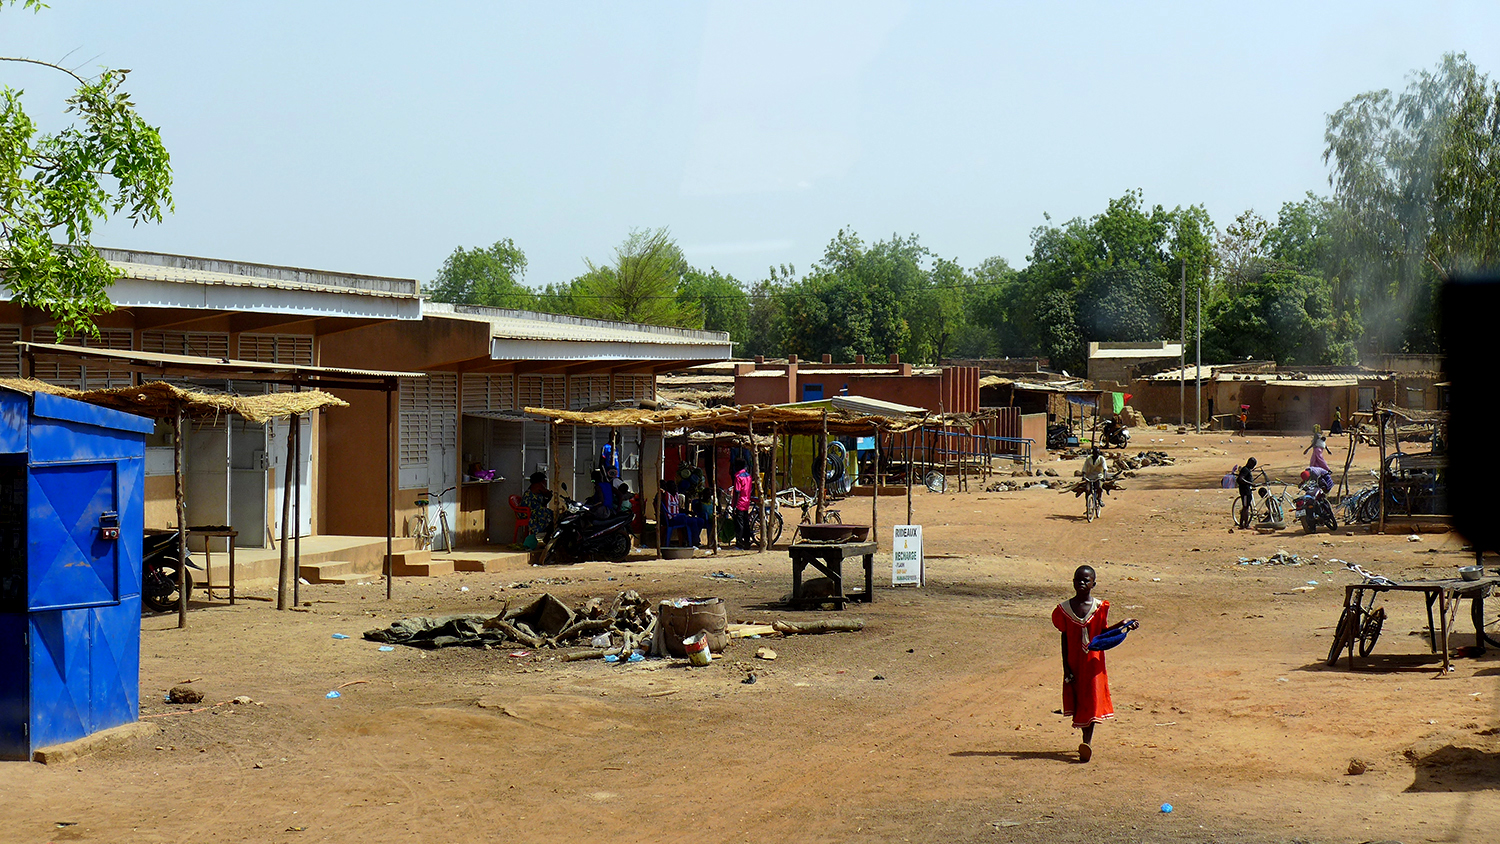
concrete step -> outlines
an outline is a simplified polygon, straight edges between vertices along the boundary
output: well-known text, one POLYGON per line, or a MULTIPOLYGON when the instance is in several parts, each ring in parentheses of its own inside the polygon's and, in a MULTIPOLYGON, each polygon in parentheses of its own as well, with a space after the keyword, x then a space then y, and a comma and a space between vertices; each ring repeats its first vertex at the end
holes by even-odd
POLYGON ((340 584, 345 585, 363 582, 374 583, 380 581, 384 576, 379 573, 348 573, 324 576, 321 580, 313 582, 328 584, 340 584))
POLYGON ((311 583, 348 582, 336 578, 356 574, 353 562, 345 560, 332 560, 313 563, 305 563, 300 566, 300 575, 311 583))
POLYGON ((420 550, 393 554, 390 570, 393 576, 408 577, 418 577, 435 576, 453 573, 455 569, 452 560, 433 560, 431 550, 420 550))
POLYGON ((490 554, 480 557, 455 556, 451 558, 455 571, 474 572, 494 572, 521 569, 530 565, 530 555, 525 552, 504 554, 490 554))

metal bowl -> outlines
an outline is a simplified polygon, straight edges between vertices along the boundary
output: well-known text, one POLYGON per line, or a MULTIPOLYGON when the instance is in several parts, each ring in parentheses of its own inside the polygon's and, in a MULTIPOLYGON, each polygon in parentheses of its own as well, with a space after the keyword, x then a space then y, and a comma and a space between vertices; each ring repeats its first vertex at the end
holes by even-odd
POLYGON ((1458 569, 1460 577, 1464 580, 1469 581, 1474 581, 1480 579, 1483 575, 1484 571, 1481 566, 1463 566, 1458 569))
POLYGON ((691 547, 661 547, 661 554, 662 558, 675 560, 684 559, 689 559, 694 557, 696 549, 691 547))

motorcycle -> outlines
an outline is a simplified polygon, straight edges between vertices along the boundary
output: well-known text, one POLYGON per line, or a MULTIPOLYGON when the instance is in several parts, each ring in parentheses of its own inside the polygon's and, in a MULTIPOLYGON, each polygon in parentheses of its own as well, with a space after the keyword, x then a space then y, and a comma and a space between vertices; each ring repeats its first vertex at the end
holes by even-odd
POLYGON ((1121 426, 1120 427, 1106 428, 1103 433, 1103 444, 1107 447, 1112 446, 1122 448, 1128 448, 1130 439, 1130 433, 1128 428, 1121 426))
POLYGON ((1314 481, 1301 485, 1300 494, 1293 500, 1298 517, 1302 522, 1306 534, 1315 533, 1319 524, 1325 525, 1330 531, 1337 531, 1338 524, 1331 504, 1321 486, 1314 481))
POLYGON ((586 504, 564 497, 564 512, 560 514, 554 531, 540 550, 540 564, 569 564, 591 560, 619 561, 628 557, 632 546, 630 528, 634 518, 634 513, 621 513, 597 512, 586 504))
MULTIPOLYGON (((179 551, 177 530, 148 531, 143 538, 141 595, 143 607, 158 612, 169 612, 177 609, 179 601, 179 551)), ((190 596, 194 581, 190 571, 181 571, 187 592, 190 596)), ((186 562, 189 569, 203 569, 193 563, 190 554, 186 562)))

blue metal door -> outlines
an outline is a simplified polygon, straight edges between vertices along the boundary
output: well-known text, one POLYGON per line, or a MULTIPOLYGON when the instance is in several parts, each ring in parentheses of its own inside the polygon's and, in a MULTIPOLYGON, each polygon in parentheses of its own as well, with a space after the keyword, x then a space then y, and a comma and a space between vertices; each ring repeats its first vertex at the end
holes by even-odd
POLYGON ((119 510, 115 462, 80 464, 32 466, 28 486, 28 551, 27 606, 30 611, 62 609, 118 604, 121 591, 119 538, 110 538, 103 528, 110 523, 117 525, 119 510))
POLYGON ((810 401, 821 401, 824 397, 824 388, 822 383, 817 384, 804 384, 802 390, 802 396, 801 400, 805 402, 810 401))

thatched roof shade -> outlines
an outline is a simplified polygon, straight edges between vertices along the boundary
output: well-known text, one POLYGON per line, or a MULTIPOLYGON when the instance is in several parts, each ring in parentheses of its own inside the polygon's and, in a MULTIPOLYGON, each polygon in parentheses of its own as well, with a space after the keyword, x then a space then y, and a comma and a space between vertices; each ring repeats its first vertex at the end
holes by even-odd
MULTIPOLYGON (((702 409, 670 409, 666 410, 620 409, 589 412, 526 407, 527 414, 548 419, 553 423, 601 427, 636 427, 659 430, 685 429, 691 431, 745 433, 753 426, 757 434, 769 432, 773 426, 783 434, 813 435, 822 433, 824 409, 763 405, 742 405, 702 409)), ((901 419, 854 414, 834 409, 827 411, 828 432, 835 434, 865 435, 875 428, 890 432, 901 432, 920 427, 920 418, 901 419)))
POLYGON ((151 418, 169 418, 175 416, 179 405, 191 419, 217 419, 232 413, 259 425, 273 419, 303 414, 322 407, 347 407, 348 403, 331 394, 317 390, 251 395, 222 394, 189 390, 159 381, 128 387, 83 391, 58 386, 34 379, 0 378, 0 386, 27 393, 42 392, 151 418))

